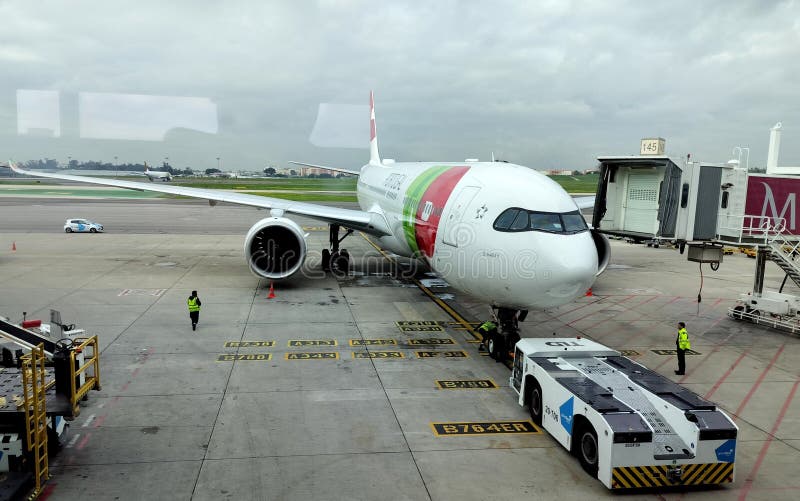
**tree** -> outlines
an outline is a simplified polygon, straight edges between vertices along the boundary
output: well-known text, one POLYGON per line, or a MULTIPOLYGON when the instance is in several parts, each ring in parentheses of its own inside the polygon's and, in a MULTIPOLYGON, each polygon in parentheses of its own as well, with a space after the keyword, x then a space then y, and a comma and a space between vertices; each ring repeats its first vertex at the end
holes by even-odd
POLYGON ((221 171, 220 169, 214 168, 210 168, 205 170, 205 174, 207 175, 211 175, 216 173, 220 173, 221 171))
POLYGON ((292 169, 291 169, 289 173, 290 176, 297 176, 298 174, 296 170, 292 169))
POLYGON ((269 168, 265 168, 264 171, 263 171, 266 176, 274 176, 276 173, 276 169, 275 169, 272 167, 267 167, 269 168))

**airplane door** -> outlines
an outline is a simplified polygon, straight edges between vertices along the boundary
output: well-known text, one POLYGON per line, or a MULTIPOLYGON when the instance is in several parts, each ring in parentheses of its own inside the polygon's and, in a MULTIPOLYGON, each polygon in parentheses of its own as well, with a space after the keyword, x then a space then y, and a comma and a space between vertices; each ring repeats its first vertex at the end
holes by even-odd
POLYGON ((442 242, 448 245, 455 247, 463 246, 472 242, 474 235, 474 231, 472 231, 472 224, 470 220, 464 218, 465 211, 480 190, 480 188, 475 186, 465 186, 458 194, 453 202, 452 207, 446 221, 445 231, 443 237, 442 242))

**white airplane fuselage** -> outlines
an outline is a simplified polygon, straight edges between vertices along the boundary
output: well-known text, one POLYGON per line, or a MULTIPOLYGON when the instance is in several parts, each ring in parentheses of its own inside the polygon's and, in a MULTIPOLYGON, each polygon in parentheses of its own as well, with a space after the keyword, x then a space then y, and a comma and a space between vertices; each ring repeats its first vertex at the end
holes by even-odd
POLYGON ((161 181, 170 181, 172 177, 170 173, 165 171, 153 171, 145 170, 144 175, 148 177, 150 181, 158 180, 161 181))
POLYGON ((520 229, 512 231, 495 229, 495 223, 505 210, 517 208, 547 215, 574 213, 578 210, 574 200, 557 183, 532 169, 503 162, 467 162, 463 163, 394 163, 386 165, 367 164, 361 170, 357 188, 358 200, 362 210, 383 213, 392 233, 376 239, 380 246, 399 255, 423 259, 439 275, 456 288, 493 304, 509 308, 542 309, 566 304, 583 295, 593 283, 598 272, 598 252, 588 227, 582 231, 560 232, 520 229))

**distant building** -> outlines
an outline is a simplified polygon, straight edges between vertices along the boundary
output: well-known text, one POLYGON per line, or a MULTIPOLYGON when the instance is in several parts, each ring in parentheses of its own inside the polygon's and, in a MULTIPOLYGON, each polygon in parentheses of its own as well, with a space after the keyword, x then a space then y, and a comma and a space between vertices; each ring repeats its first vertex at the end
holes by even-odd
POLYGON ((338 172, 323 168, 311 167, 300 167, 300 176, 307 177, 313 175, 317 176, 324 175, 337 176, 338 172))
POLYGON ((547 175, 567 176, 571 176, 575 174, 575 170, 568 170, 553 169, 545 171, 546 176, 547 175))

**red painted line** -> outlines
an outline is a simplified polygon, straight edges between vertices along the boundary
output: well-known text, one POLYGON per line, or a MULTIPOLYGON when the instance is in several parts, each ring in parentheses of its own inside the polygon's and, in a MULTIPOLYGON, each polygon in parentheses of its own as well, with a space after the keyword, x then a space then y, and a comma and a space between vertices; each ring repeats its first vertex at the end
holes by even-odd
POLYGON ((132 374, 132 377, 136 377, 140 369, 140 367, 139 367, 135 369, 132 374))
POLYGON ((739 497, 739 501, 744 501, 751 490, 754 479, 772 442, 778 429, 788 410, 790 404, 793 399, 797 389, 800 384, 800 379, 797 378, 789 394, 782 407, 778 417, 775 422, 764 444, 750 473, 747 477, 739 497))
POLYGON ((130 382, 126 382, 121 388, 121 391, 124 392, 126 391, 128 387, 130 382))
POLYGON ((52 493, 57 485, 57 483, 48 483, 42 491, 40 495, 39 495, 37 499, 41 501, 46 501, 52 493))
POLYGON ((710 307, 714 308, 715 307, 724 300, 724 298, 720 298, 710 307))
POLYGON ((595 301, 593 301, 583 304, 580 306, 561 313, 557 315, 553 316, 553 318, 559 318, 563 316, 583 308, 597 303, 602 301, 603 299, 602 298, 595 301))
MULTIPOLYGON (((597 312, 591 312, 577 319, 570 322, 566 323, 567 326, 571 326, 575 323, 585 318, 594 314, 597 314, 597 312)), ((634 295, 629 295, 624 299, 618 302, 613 304, 614 305, 619 305, 624 302, 634 297, 637 297, 634 295)), ((594 326, 593 324, 592 327, 594 326)))
POLYGON ((734 414, 738 417, 741 412, 749 401, 749 400, 755 392, 755 391, 760 385, 767 373, 771 368, 785 347, 785 342, 778 350, 771 360, 768 365, 761 374, 746 396, 745 398, 736 410, 734 414))
POLYGON ((77 444, 76 449, 80 450, 86 445, 91 436, 91 433, 87 433, 81 441, 77 444))
POLYGON ((687 371, 685 376, 682 377, 677 383, 682 384, 686 379, 694 373, 701 364, 706 363, 710 359, 712 355, 718 351, 721 346, 717 345, 707 355, 703 357, 702 361, 698 363, 693 365, 693 368, 687 371))
POLYGON ((749 349, 742 353, 739 357, 728 369, 717 381, 715 384, 704 397, 705 399, 709 399, 717 390, 721 385, 727 378, 746 355, 748 353, 749 349))
POLYGON ((94 421, 93 427, 97 428, 97 427, 101 426, 105 419, 106 419, 107 415, 103 415, 99 417, 94 421))

